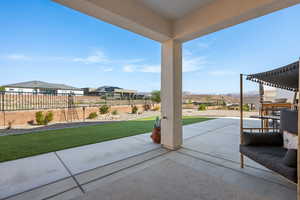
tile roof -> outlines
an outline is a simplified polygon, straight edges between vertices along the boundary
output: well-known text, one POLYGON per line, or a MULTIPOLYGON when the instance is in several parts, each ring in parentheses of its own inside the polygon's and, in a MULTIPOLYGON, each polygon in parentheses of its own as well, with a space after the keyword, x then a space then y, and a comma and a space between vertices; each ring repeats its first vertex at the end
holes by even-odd
POLYGON ((81 89, 71 86, 63 84, 50 83, 41 81, 29 81, 27 82, 23 82, 12 84, 2 86, 4 87, 8 87, 25 88, 34 88, 51 89, 55 89, 72 90, 81 90, 81 89))

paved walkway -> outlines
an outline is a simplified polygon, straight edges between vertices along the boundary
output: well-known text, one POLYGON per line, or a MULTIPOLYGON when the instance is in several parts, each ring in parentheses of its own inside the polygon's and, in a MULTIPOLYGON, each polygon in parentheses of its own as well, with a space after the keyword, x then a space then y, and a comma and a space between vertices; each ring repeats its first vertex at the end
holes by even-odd
MULTIPOLYGON (((74 198, 87 200, 98 199, 114 199, 118 200, 147 199, 201 199, 205 200, 216 199, 237 199, 250 200, 254 199, 275 200, 296 199, 296 187, 272 172, 253 162, 246 160, 247 168, 239 169, 239 155, 238 151, 239 135, 239 121, 235 119, 217 119, 190 125, 184 127, 184 141, 183 148, 177 151, 167 151, 158 145, 152 144, 149 138, 149 134, 145 134, 61 151, 3 163, 0 164, 1 177, 0 182, 0 199, 26 199, 30 200, 47 199, 61 199, 65 200, 74 198)), ((258 121, 248 120, 247 125, 254 125, 258 121)))

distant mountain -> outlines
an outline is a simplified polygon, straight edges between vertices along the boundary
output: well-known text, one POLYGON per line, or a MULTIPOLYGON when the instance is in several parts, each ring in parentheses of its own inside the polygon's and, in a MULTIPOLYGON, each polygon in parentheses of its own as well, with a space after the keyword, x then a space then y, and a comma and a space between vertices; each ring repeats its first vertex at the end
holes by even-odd
POLYGON ((183 95, 183 100, 188 102, 189 101, 201 103, 217 103, 217 104, 222 102, 231 103, 238 103, 240 99, 232 96, 224 95, 216 95, 198 94, 191 94, 189 95, 183 95))
MULTIPOLYGON (((242 95, 245 97, 259 97, 259 93, 256 91, 248 91, 250 92, 246 92, 242 95)), ((240 94, 238 93, 227 93, 229 94, 224 94, 224 95, 233 97, 238 98, 240 98, 240 94)))
MULTIPOLYGON (((211 103, 225 102, 228 104, 232 104, 241 102, 240 101, 240 94, 238 93, 218 94, 196 94, 186 93, 187 92, 183 93, 183 100, 186 102, 190 101, 194 102, 211 103)), ((252 91, 244 93, 244 102, 251 103, 255 103, 259 102, 259 96, 258 92, 252 91)))

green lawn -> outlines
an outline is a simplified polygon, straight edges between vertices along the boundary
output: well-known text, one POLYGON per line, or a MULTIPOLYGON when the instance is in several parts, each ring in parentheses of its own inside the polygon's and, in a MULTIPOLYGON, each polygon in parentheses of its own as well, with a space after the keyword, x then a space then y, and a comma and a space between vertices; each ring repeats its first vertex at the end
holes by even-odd
MULTIPOLYGON (((0 138, 0 162, 46 153, 79 146, 96 143, 145 133, 151 132, 154 122, 154 117, 137 120, 111 123, 98 125, 81 127, 79 128, 72 128, 57 130, 52 130, 40 132, 20 135, 2 136, 0 138)), ((211 118, 195 117, 184 117, 183 122, 184 125, 205 121, 211 118)))

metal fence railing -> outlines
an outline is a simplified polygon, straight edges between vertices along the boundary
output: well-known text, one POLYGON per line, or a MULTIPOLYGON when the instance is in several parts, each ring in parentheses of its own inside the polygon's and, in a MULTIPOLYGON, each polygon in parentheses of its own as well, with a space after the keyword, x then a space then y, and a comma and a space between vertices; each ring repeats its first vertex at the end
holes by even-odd
POLYGON ((0 91, 0 111, 7 111, 30 110, 55 109, 63 108, 78 107, 88 107, 106 105, 112 106, 121 105, 126 105, 149 104, 154 103, 148 99, 102 99, 101 97, 89 96, 75 96, 68 94, 56 94, 38 93, 24 92, 4 91, 0 91))
POLYGON ((48 109, 63 108, 67 108, 69 105, 69 98, 68 94, 60 94, 59 96, 54 94, 31 93, 23 92, 9 92, 5 91, 7 92, 0 92, 0 110, 3 111, 29 110, 48 109))

